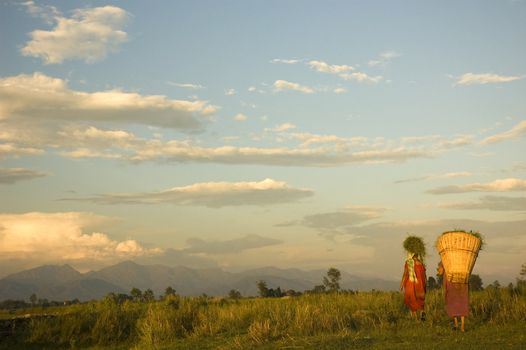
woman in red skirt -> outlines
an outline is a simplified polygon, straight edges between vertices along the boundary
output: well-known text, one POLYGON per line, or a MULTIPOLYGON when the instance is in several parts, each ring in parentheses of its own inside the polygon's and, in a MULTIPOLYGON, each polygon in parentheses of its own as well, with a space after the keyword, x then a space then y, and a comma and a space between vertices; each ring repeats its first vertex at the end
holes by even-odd
POLYGON ((465 317, 469 315, 469 287, 468 283, 454 283, 447 280, 444 268, 442 262, 440 262, 437 269, 437 274, 443 276, 443 284, 445 292, 445 299, 446 311, 449 317, 453 318, 454 326, 454 330, 458 329, 458 319, 460 316, 460 329, 463 333, 465 329, 465 317))
POLYGON ((422 259, 418 254, 409 253, 404 265, 404 271, 400 286, 400 291, 404 290, 404 304, 411 310, 411 314, 416 318, 418 318, 417 311, 420 311, 420 319, 425 321, 425 312, 424 312, 426 288, 426 282, 427 282, 425 265, 423 264, 422 259))

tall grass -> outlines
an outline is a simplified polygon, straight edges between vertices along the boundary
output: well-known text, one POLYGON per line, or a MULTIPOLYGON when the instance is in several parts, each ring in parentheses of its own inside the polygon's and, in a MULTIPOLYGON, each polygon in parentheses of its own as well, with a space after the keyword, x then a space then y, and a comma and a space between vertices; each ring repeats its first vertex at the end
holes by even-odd
MULTIPOLYGON (((109 299, 76 307, 53 318, 36 318, 29 323, 23 341, 29 344, 52 344, 66 348, 83 346, 127 344, 139 348, 153 348, 176 341, 218 337, 246 340, 257 345, 289 337, 386 332, 393 334, 416 322, 403 305, 403 295, 393 292, 361 292, 352 294, 318 294, 289 298, 261 298, 234 300, 206 298, 185 298, 174 296, 162 301, 143 303, 127 301, 120 305, 109 299)), ((471 313, 468 319, 468 327, 486 324, 506 324, 526 319, 526 293, 519 293, 506 289, 489 289, 471 294, 471 313)), ((426 297, 427 325, 447 325, 449 321, 445 312, 443 292, 439 290, 429 292, 426 297)))

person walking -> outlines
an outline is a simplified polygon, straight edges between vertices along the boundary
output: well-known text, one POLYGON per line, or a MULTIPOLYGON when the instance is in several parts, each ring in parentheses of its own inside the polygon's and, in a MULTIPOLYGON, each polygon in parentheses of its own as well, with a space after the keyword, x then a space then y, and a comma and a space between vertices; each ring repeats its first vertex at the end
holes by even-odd
POLYGON ((405 260, 404 271, 400 285, 400 290, 404 292, 404 304, 410 309, 412 316, 418 319, 418 315, 417 312, 420 311, 420 320, 424 321, 426 316, 424 311, 425 305, 426 283, 427 279, 425 266, 422 257, 414 253, 408 253, 407 259, 405 260))
POLYGON ((453 283, 447 279, 444 267, 441 261, 440 261, 437 268, 437 273, 439 276, 443 276, 443 285, 445 297, 445 306, 448 316, 453 319, 453 329, 457 331, 459 324, 459 317, 460 319, 460 331, 465 332, 465 319, 469 314, 469 283, 453 283))

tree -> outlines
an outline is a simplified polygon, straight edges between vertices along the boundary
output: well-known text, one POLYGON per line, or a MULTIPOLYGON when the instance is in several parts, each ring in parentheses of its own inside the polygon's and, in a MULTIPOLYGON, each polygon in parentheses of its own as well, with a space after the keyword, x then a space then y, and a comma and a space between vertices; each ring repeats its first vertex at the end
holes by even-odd
POLYGON ((498 289, 502 286, 501 285, 499 281, 497 280, 496 280, 490 285, 493 288, 498 289))
POLYGON ((133 300, 136 301, 141 301, 142 299, 142 291, 139 289, 134 287, 130 292, 130 294, 133 300))
POLYGON ((526 263, 521 265, 520 278, 519 276, 516 280, 516 286, 518 290, 521 290, 526 289, 526 263))
POLYGON ((240 299, 242 297, 241 293, 237 290, 233 289, 231 289, 228 294, 228 297, 235 300, 240 299))
POLYGON ((329 292, 337 292, 341 289, 340 288, 339 282, 341 278, 341 273, 338 269, 331 267, 327 272, 327 276, 323 277, 323 285, 327 288, 329 292))
POLYGON ((148 290, 145 290, 142 296, 142 300, 148 302, 150 302, 154 300, 155 298, 154 292, 150 289, 146 289, 148 290))
POLYGON ((164 296, 165 297, 171 296, 176 294, 176 290, 170 286, 169 286, 165 289, 164 296))
POLYGON ((29 299, 31 303, 32 306, 34 307, 36 304, 38 300, 37 296, 34 292, 33 295, 32 293, 29 299))
POLYGON ((313 293, 325 293, 326 291, 326 287, 323 285, 315 285, 313 289, 312 290, 313 293))
POLYGON ((259 294, 262 297, 268 297, 269 295, 269 290, 265 281, 261 280, 260 279, 257 283, 257 286, 259 294))
POLYGON ((478 291, 483 290, 483 283, 481 277, 477 274, 471 274, 469 278, 469 282, 468 280, 470 290, 474 291, 478 291))

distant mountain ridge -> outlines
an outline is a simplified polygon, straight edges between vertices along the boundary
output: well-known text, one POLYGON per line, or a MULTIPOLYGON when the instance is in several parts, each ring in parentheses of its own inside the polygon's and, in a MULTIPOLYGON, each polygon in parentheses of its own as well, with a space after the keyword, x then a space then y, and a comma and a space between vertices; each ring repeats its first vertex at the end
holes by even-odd
MULTIPOLYGON (((321 270, 304 271, 297 269, 281 269, 273 267, 264 267, 236 273, 227 272, 218 268, 197 269, 181 266, 170 267, 163 265, 143 265, 130 261, 125 261, 99 270, 82 274, 68 265, 46 265, 12 274, 0 279, 0 300, 12 299, 27 300, 33 292, 39 298, 59 301, 77 299, 82 301, 101 298, 111 292, 120 293, 129 293, 132 288, 138 288, 142 290, 152 289, 156 295, 161 295, 168 286, 174 287, 180 295, 227 295, 231 289, 239 290, 243 296, 257 295, 256 281, 264 280, 271 289, 279 287, 284 291, 290 289, 301 291, 312 289, 315 285, 320 284, 327 271, 321 270)), ((379 279, 367 279, 342 272, 341 286, 345 289, 362 290, 396 290, 398 282, 379 279)))

